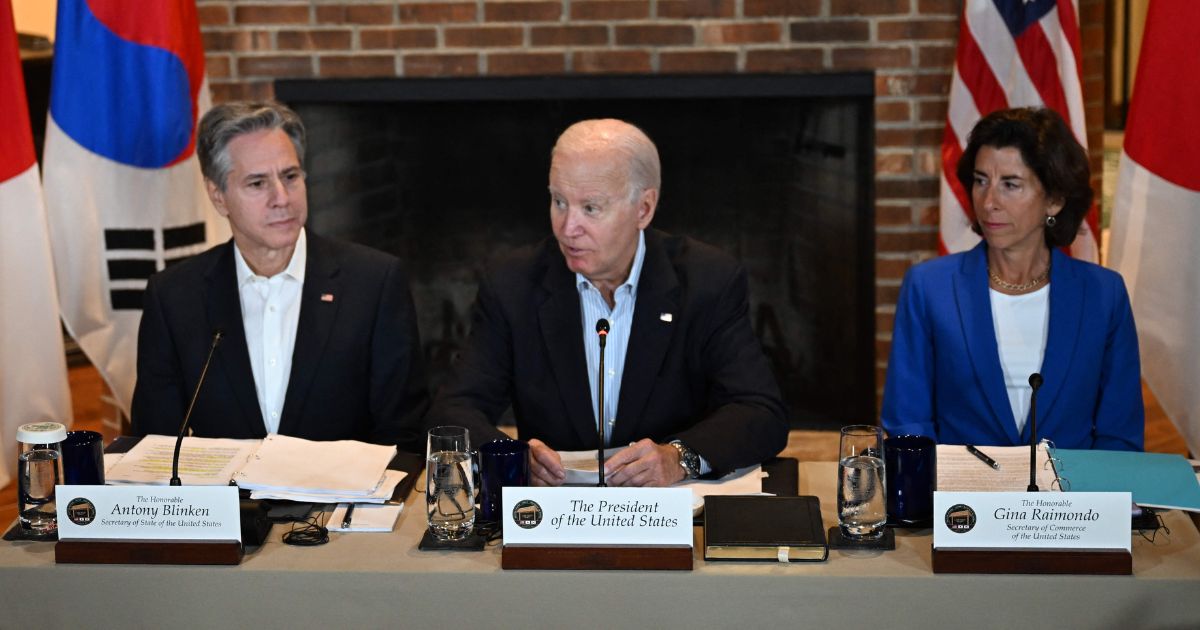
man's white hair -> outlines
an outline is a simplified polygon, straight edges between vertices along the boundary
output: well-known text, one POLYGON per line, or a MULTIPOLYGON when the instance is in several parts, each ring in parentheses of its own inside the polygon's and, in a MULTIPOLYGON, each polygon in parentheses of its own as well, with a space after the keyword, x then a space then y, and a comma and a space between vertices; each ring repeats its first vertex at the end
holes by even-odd
POLYGON ((578 122, 567 128, 558 138, 551 154, 561 151, 578 151, 602 149, 613 149, 626 157, 627 179, 629 202, 635 202, 642 192, 651 189, 661 192, 661 164, 656 146, 642 130, 632 124, 616 119, 592 119, 578 122))

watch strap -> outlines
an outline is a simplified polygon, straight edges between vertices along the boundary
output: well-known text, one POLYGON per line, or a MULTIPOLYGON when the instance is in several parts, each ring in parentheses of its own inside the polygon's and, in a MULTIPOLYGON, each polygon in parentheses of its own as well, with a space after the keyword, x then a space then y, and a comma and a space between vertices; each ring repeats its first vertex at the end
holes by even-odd
POLYGON ((680 458, 680 465, 684 470, 687 478, 694 479, 700 477, 700 458, 694 451, 679 440, 672 440, 669 444, 678 450, 680 458))

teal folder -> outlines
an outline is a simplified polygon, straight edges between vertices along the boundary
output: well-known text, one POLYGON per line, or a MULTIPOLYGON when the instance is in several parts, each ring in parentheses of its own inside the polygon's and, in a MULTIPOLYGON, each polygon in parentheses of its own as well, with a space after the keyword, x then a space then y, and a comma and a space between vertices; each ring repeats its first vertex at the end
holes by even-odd
POLYGON ((1094 450, 1055 449, 1051 455, 1056 461, 1056 475, 1069 481, 1070 492, 1130 491, 1134 502, 1141 506, 1165 509, 1178 509, 1200 512, 1200 484, 1189 462, 1181 456, 1172 454, 1094 450))

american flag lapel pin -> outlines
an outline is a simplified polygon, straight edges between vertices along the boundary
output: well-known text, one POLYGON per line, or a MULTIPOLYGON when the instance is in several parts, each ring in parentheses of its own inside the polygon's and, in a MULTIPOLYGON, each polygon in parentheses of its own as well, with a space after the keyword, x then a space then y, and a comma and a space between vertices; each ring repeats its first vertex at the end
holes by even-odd
POLYGON ((665 313, 660 313, 660 320, 667 323, 671 323, 673 320, 673 314, 668 312, 663 312, 665 313))
POLYGON ((323 302, 332 303, 334 300, 334 295, 331 293, 322 293, 319 299, 323 302))

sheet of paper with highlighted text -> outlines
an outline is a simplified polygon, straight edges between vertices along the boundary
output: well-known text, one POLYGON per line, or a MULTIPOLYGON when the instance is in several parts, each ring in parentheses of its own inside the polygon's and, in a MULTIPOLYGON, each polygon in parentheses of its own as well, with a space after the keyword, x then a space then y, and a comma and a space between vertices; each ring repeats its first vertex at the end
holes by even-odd
MULTIPOLYGON (((235 472, 241 468, 260 445, 261 440, 244 440, 186 437, 181 448, 179 471, 183 485, 228 485, 235 472)), ((130 484, 167 485, 172 475, 172 460, 176 437, 148 434, 105 473, 108 484, 130 484)))

